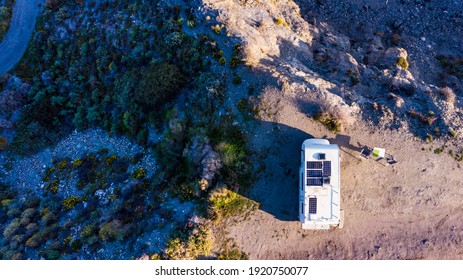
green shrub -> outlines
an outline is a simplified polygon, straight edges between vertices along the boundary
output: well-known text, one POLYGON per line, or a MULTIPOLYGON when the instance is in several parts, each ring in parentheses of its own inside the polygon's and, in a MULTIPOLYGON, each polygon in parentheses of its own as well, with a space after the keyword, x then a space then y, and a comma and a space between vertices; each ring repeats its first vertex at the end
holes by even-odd
POLYGON ((81 249, 83 245, 81 240, 79 239, 72 241, 70 245, 70 246, 72 250, 72 251, 76 252, 80 250, 81 249))
POLYGON ((62 171, 67 168, 67 164, 68 166, 67 160, 63 160, 59 162, 58 164, 58 168, 61 172, 62 171))
POLYGON ((107 223, 100 228, 99 235, 100 239, 105 242, 110 241, 122 240, 124 238, 125 234, 122 228, 122 223, 118 220, 112 220, 111 222, 107 223))
POLYGON ((242 63, 241 59, 237 57, 233 56, 230 61, 230 68, 234 69, 235 68, 240 64, 242 63))
POLYGON ((14 202, 14 200, 10 199, 2 199, 1 202, 0 206, 1 204, 1 206, 6 208, 14 202))
POLYGON ((229 190, 225 188, 221 188, 212 193, 209 197, 209 201, 214 215, 214 219, 219 220, 223 217, 225 218, 233 216, 247 216, 251 212, 259 208, 259 204, 235 192, 229 190))
POLYGON ((63 245, 68 246, 71 244, 73 238, 71 237, 73 236, 66 236, 68 237, 64 238, 63 243, 63 245))
POLYGON ((58 179, 56 179, 50 182, 51 183, 46 184, 44 188, 47 190, 48 190, 55 194, 58 192, 59 183, 60 183, 58 179))
POLYGON ((51 177, 56 170, 56 168, 54 167, 50 167, 45 170, 45 174, 43 180, 46 182, 50 180, 51 178, 51 177))
POLYGON ((325 112, 319 112, 315 117, 314 119, 318 121, 324 125, 327 129, 335 133, 337 133, 341 131, 342 129, 342 124, 338 119, 331 115, 325 112))
POLYGON ((156 253, 154 254, 152 254, 149 259, 152 260, 161 260, 161 255, 160 255, 156 253))
POLYGON ((37 235, 38 234, 34 234, 33 236, 28 239, 25 243, 25 246, 28 247, 35 248, 39 246, 40 245, 39 242, 37 235))
POLYGON ((236 85, 237 85, 241 84, 242 80, 243 79, 239 76, 238 75, 234 76, 233 80, 233 84, 236 85))
POLYGON ((14 194, 16 194, 6 183, 0 182, 0 207, 8 207, 9 204, 15 201, 11 200, 17 195, 14 194))
POLYGON ((17 217, 16 219, 13 219, 4 230, 3 233, 4 238, 7 240, 11 239, 19 230, 20 228, 20 221, 17 217))
POLYGON ((146 170, 142 168, 138 168, 140 169, 135 170, 132 175, 133 178, 136 179, 141 179, 145 178, 146 174, 146 170))
POLYGON ((287 24, 285 20, 283 18, 279 17, 277 19, 276 17, 274 21, 276 25, 288 26, 287 25, 287 24))
POLYGON ((223 252, 218 255, 217 259, 220 260, 249 260, 249 256, 244 252, 239 250, 240 249, 232 248, 233 249, 229 250, 223 252))
POLYGON ((406 58, 399 56, 396 63, 398 66, 405 70, 408 70, 409 64, 406 58))
POLYGON ((241 111, 243 111, 247 109, 248 107, 248 103, 247 99, 245 99, 243 98, 239 100, 237 104, 237 108, 241 111))
POLYGON ((226 62, 226 58, 224 57, 220 57, 219 62, 219 64, 224 65, 226 62))
POLYGON ((67 198, 62 201, 62 205, 64 206, 66 210, 70 210, 71 209, 77 204, 81 202, 81 201, 78 197, 74 196, 72 196, 67 198))
POLYGON ((30 208, 34 208, 40 205, 41 199, 40 199, 37 197, 33 196, 26 199, 23 204, 23 207, 30 208))
POLYGON ((433 140, 433 136, 429 134, 427 134, 426 137, 426 142, 431 143, 433 140))
POLYGON ((32 208, 28 208, 24 210, 21 215, 21 218, 30 218, 28 219, 35 217, 33 216, 37 213, 36 209, 32 208))
POLYGON ((35 223, 31 223, 26 226, 26 234, 29 235, 33 234, 33 233, 37 232, 37 231, 39 228, 37 224, 35 223))
POLYGON ((48 250, 47 252, 46 250, 45 256, 47 260, 55 260, 59 259, 60 255, 60 252, 56 250, 48 250))
POLYGON ((108 165, 112 165, 117 159, 118 158, 116 154, 115 156, 114 154, 110 156, 106 159, 107 166, 108 165))
POLYGON ((216 150, 219 154, 221 157, 222 161, 226 166, 230 166, 233 165, 244 158, 246 156, 245 151, 239 144, 235 143, 225 142, 221 142, 216 146, 216 150))
POLYGON ((220 34, 222 29, 225 27, 222 25, 217 24, 217 25, 212 26, 211 28, 216 34, 220 34))
POLYGON ((180 70, 177 66, 170 64, 165 63, 157 65, 150 65, 142 76, 139 85, 136 98, 140 105, 148 109, 153 109, 161 107, 165 103, 175 98, 185 83, 184 77, 180 70))
POLYGON ((233 47, 232 51, 234 55, 239 55, 241 51, 242 47, 242 45, 240 44, 235 44, 233 47))
POLYGON ((186 237, 181 235, 177 237, 172 238, 167 244, 164 254, 166 259, 177 260, 187 260, 196 259, 200 256, 208 256, 211 252, 214 239, 213 238, 212 233, 210 229, 203 225, 197 225, 188 233, 183 235, 187 235, 186 237))
POLYGON ((46 211, 43 211, 42 214, 43 215, 41 219, 41 220, 45 225, 49 225, 57 221, 57 216, 51 211, 47 208, 46 207, 46 211))
POLYGON ((80 234, 80 237, 84 239, 88 238, 94 235, 96 230, 96 229, 95 225, 91 224, 92 225, 88 225, 84 228, 83 229, 80 234))
POLYGON ((193 20, 188 20, 187 22, 187 26, 190 28, 194 28, 196 26, 196 22, 193 20))
POLYGON ((73 162, 73 166, 75 167, 79 167, 83 164, 83 160, 79 158, 75 159, 73 162))

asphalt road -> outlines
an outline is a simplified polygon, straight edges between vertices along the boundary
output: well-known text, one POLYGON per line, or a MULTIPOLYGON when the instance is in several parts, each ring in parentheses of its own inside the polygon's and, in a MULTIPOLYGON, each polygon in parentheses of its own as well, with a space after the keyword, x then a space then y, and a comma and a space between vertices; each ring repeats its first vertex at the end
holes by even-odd
POLYGON ((25 52, 34 29, 37 17, 42 6, 38 4, 44 4, 45 0, 16 0, 15 7, 14 7, 12 20, 10 28, 0 45, 0 76, 3 75, 9 71, 18 63, 25 52))

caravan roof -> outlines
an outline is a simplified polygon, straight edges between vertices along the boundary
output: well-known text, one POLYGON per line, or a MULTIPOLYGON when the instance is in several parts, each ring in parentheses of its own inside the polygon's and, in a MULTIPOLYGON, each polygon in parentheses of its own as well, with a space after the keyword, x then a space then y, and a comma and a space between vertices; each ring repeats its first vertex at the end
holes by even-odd
POLYGON ((340 158, 339 147, 334 144, 330 144, 328 140, 324 139, 307 139, 302 143, 300 177, 300 214, 299 214, 303 229, 329 229, 330 227, 339 225, 341 217, 340 200, 340 158))

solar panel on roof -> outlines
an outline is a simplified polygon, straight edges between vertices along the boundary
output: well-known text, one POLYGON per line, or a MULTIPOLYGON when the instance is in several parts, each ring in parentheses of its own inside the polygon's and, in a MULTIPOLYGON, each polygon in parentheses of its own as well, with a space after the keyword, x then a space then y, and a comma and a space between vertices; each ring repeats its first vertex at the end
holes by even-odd
POLYGON ((324 161, 323 164, 323 176, 331 176, 331 162, 329 161, 324 161))
POLYGON ((317 212, 317 198, 315 197, 309 197, 309 214, 316 214, 317 212))
POLYGON ((323 173, 322 170, 308 170, 307 173, 307 177, 322 177, 323 173))
POLYGON ((310 186, 323 186, 323 178, 307 178, 307 185, 310 186))
POLYGON ((307 169, 322 169, 322 162, 318 161, 307 161, 307 169))

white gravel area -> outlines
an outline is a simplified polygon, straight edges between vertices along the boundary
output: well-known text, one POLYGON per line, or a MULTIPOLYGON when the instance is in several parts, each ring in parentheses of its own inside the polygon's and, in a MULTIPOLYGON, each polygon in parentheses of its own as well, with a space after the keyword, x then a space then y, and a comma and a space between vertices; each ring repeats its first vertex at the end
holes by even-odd
MULTIPOLYGON (((36 192, 41 192, 43 185, 42 180, 45 170, 53 165, 52 160, 56 158, 68 158, 72 159, 80 158, 89 153, 94 153, 104 148, 108 149, 109 153, 118 155, 120 157, 129 157, 141 153, 145 154, 139 163, 129 167, 129 170, 134 170, 141 167, 147 170, 147 177, 149 178, 155 174, 156 169, 156 163, 154 155, 144 148, 132 142, 128 139, 124 137, 115 137, 110 135, 106 131, 99 129, 91 129, 81 132, 75 132, 59 142, 56 146, 46 149, 32 156, 22 158, 17 157, 10 159, 11 170, 7 171, 3 170, 4 174, 4 180, 11 185, 16 187, 19 193, 26 193, 28 190, 36 192)), ((2 162, 6 162, 5 155, 2 155, 2 162)))

